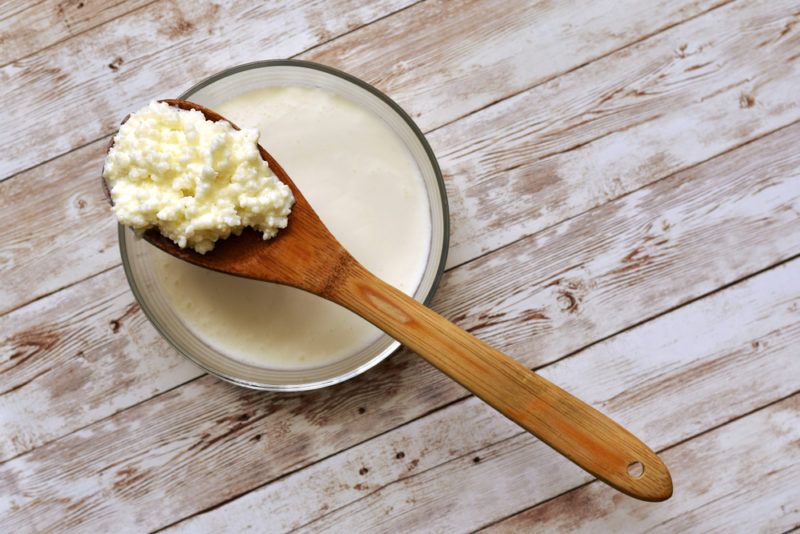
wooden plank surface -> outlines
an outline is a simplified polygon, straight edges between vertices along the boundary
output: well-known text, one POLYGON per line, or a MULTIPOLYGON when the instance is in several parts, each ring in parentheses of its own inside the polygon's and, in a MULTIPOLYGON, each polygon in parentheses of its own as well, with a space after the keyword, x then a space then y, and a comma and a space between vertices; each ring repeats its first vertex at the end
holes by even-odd
MULTIPOLYGON (((435 306, 449 315, 468 313, 458 321, 531 366, 550 361, 643 320, 647 314, 665 310, 799 253, 800 240, 787 233, 799 231, 800 173, 796 153, 790 150, 800 135, 799 124, 735 151, 738 158, 720 158, 625 197, 543 233, 452 271, 435 306), (779 230, 789 238, 770 242, 763 232, 779 230), (496 287, 477 286, 468 273, 477 273, 496 287), (742 256, 733 244, 747 245, 752 254, 742 256), (454 286, 461 271, 465 280, 454 286)), ((14 522, 35 519, 43 526, 66 527, 80 523, 107 525, 115 521, 135 521, 139 528, 156 528, 247 491, 263 483, 463 397, 462 389, 411 357, 397 357, 355 381, 308 395, 279 395, 248 393, 210 378, 201 379, 0 465, 1 483, 27 499, 15 501, 14 522), (214 469, 227 458, 236 458, 236 469, 214 469), (80 499, 88 506, 70 514, 67 509, 80 499), (173 483, 186 477, 199 479, 191 487, 173 483), (68 466, 56 451, 71 451, 68 466), (217 488, 217 493, 197 490, 200 480, 206 488, 217 488), (142 421, 154 421, 143 429, 142 421)), ((23 388, 3 397, 26 394, 23 388)))
POLYGON ((92 0, 69 0, 65 1, 51 0, 36 1, 26 0, 16 0, 0 4, 0 13, 0 66, 4 66, 16 60, 27 56, 138 9, 155 0, 116 0, 112 1, 92 0))
MULTIPOLYGON (((430 137, 448 182, 448 194, 452 207, 452 242, 448 264, 457 265, 646 184, 785 125, 800 117, 799 97, 787 88, 800 82, 799 57, 763 76, 758 89, 758 106, 740 108, 741 81, 766 65, 791 56, 792 46, 762 47, 757 54, 741 54, 751 36, 735 30, 753 16, 737 2, 634 45, 635 53, 627 49, 435 131, 430 137), (712 76, 699 77, 681 65, 694 60, 675 56, 676 42, 700 42, 709 57, 735 57, 737 61, 721 61, 712 76), (597 162, 604 154, 635 142, 638 148, 627 157, 597 162), (642 82, 658 80, 657 88, 647 87, 648 98, 630 96, 642 82), (693 102, 691 116, 698 118, 689 126, 683 108, 693 102), (706 43, 720 30, 726 38, 718 45, 706 43), (640 73, 672 72, 668 79, 640 73), (586 117, 596 116, 601 108, 602 115, 586 124, 586 117), (520 199, 511 203, 503 191, 520 199), (545 116, 559 118, 546 125, 545 116), (553 103, 542 111, 539 102, 553 103), (618 96, 601 103, 609 94, 618 96), (605 84, 590 84, 600 78, 605 84)), ((107 143, 104 139, 0 184, 0 224, 10 228, 7 238, 0 246, 0 259, 7 258, 0 273, 19 282, 0 286, 0 314, 118 264, 115 230, 95 181, 107 143), (93 228, 80 238, 93 255, 80 254, 69 237, 46 246, 51 218, 93 228), (49 187, 52 176, 72 176, 68 187, 55 190, 49 187), (38 197, 52 194, 52 212, 40 215, 38 197), (22 217, 30 219, 34 229, 16 227, 12 222, 22 217)), ((762 23, 755 29, 759 40, 773 35, 789 15, 789 3, 760 6, 762 23)), ((327 48, 348 47, 348 43, 334 40, 327 48)), ((797 44, 791 35, 782 41, 797 44)))
POLYGON ((338 1, 335 16, 330 16, 325 2, 318 0, 294 4, 225 2, 215 3, 198 0, 172 1, 151 3, 109 24, 102 25, 0 68, 0 100, 15 103, 4 111, 4 122, 20 125, 18 129, 3 129, 0 133, 3 149, 0 153, 0 180, 112 133, 126 114, 152 99, 173 97, 198 81, 232 64, 274 57, 292 56, 411 4, 413 0, 338 1))
POLYGON ((794 530, 800 522, 800 423, 800 396, 794 396, 667 451, 663 457, 672 465, 675 481, 685 489, 664 507, 654 507, 613 495, 592 484, 520 514, 486 530, 490 533, 548 532, 609 532, 621 529, 631 532, 684 532, 690 530, 708 532, 786 532, 794 530), (702 477, 697 474, 701 471, 713 473, 713 477, 702 477))
POLYGON ((777 38, 785 25, 796 19, 797 2, 736 2, 689 21, 473 115, 429 136, 448 179, 448 194, 453 210, 449 265, 455 265, 599 205, 732 148, 800 118, 800 96, 792 89, 800 84, 800 31, 777 38), (764 45, 752 47, 754 40, 764 45))
POLYGON ((74 151, 62 157, 0 183, 0 224, 4 228, 0 256, 0 315, 120 264, 116 221, 109 217, 108 204, 99 184, 103 158, 108 145, 105 140, 74 151), (65 228, 82 228, 81 232, 63 232, 56 241, 51 234, 53 221, 57 221, 65 228), (52 182, 54 177, 63 177, 61 186, 53 189, 52 182), (27 225, 19 225, 14 222, 25 219, 27 225))
POLYGON ((202 371, 177 353, 152 327, 130 294, 122 268, 118 267, 93 279, 80 287, 69 288, 11 314, 0 317, 0 378, 0 426, 3 430, 0 446, 0 459, 6 459, 107 416, 200 375, 202 371))
MULTIPOLYGON (((657 313, 800 252, 797 216, 799 163, 791 148, 797 141, 799 128, 794 126, 736 151, 737 159, 722 158, 678 175, 454 271, 446 277, 434 307, 484 339, 497 344, 532 365, 539 365, 640 321, 643 313, 657 313), (751 254, 741 255, 735 245, 751 240, 751 254), (674 187, 692 180, 705 184, 702 188, 674 187), (775 242, 768 238, 776 230, 786 237, 775 242), (628 307, 607 318, 608 312, 628 303, 628 307), (604 242, 597 239, 596 231, 608 236, 604 242), (742 195, 746 190, 755 193, 753 199, 742 195), (669 292, 675 282, 681 289, 669 292), (564 338, 567 327, 574 335, 564 338)), ((47 382, 33 379, 50 362, 61 374, 84 376, 63 400, 97 396, 108 401, 91 410, 76 412, 69 401, 56 410, 45 402, 33 402, 25 414, 7 416, 8 434, 0 443, 4 459, 19 454, 182 382, 191 377, 190 366, 177 364, 173 353, 137 311, 132 312, 133 328, 115 328, 114 324, 126 325, 126 312, 135 302, 127 292, 120 268, 0 318, 7 335, 0 346, 10 361, 2 377, 14 391, 0 397, 0 406, 15 406, 15 399, 48 399, 52 391, 47 382), (86 359, 103 362, 101 369, 116 381, 94 379, 97 375, 87 373, 83 361, 66 352, 63 343, 44 343, 42 332, 68 339, 83 336, 102 340, 111 334, 116 351, 107 352, 102 345, 82 347, 86 359), (58 305, 60 297, 92 308, 98 286, 102 294, 106 287, 120 287, 119 298, 100 313, 82 311, 84 319, 64 327, 64 318, 74 315, 71 305, 58 305), (120 390, 114 383, 138 378, 143 380, 120 390), (41 317, 53 308, 63 312, 51 315, 51 323, 42 324, 41 317), (22 362, 11 355, 34 353, 22 362), (141 354, 154 354, 139 363, 141 354), (147 380, 158 375, 156 386, 147 380), (170 369, 181 368, 172 376, 170 369)))
MULTIPOLYGON (((334 456, 176 526, 181 532, 243 531, 261 524, 276 532, 303 527, 300 531, 410 531, 463 532, 555 496, 592 479, 473 397, 334 456)), ((541 370, 542 374, 569 387, 586 400, 613 414, 658 448, 668 447, 747 411, 782 398, 800 389, 800 362, 793 347, 800 338, 800 259, 640 326, 541 370), (743 310, 730 325, 725 319, 733 305, 743 310), (690 387, 698 390, 690 398, 684 394, 690 387)), ((679 492, 689 484, 712 484, 706 471, 695 470, 674 481, 679 492)), ((800 455, 764 459, 765 472, 787 463, 800 470, 800 455)), ((594 493, 617 503, 635 501, 599 484, 594 493)), ((735 479, 719 484, 718 495, 736 488, 735 479)), ((796 433, 778 442, 790 451, 796 433)), ((778 485, 769 495, 780 496, 786 487, 778 485)), ((642 503, 640 509, 669 509, 642 503)), ((565 510, 558 517, 570 517, 570 510, 565 510)))
MULTIPOLYGON (((0 180, 70 150, 111 134, 123 116, 150 99, 174 97, 194 82, 231 65, 271 57, 293 56, 386 13, 390 1, 396 10, 411 0, 382 0, 377 6, 356 1, 339 2, 335 17, 328 16, 324 2, 302 2, 296 10, 240 3, 175 2, 147 5, 130 17, 121 17, 112 25, 103 25, 37 54, 0 68, 0 99, 16 102, 3 119, 20 126, 20 130, 0 130, 0 180), (231 35, 236 39, 236 60, 232 61, 231 35), (91 95, 91 105, 86 106, 86 95, 91 95)), ((721 0, 659 0, 646 6, 636 0, 618 2, 616 16, 609 16, 605 5, 590 3, 579 7, 580 2, 539 3, 516 0, 512 6, 493 0, 471 2, 435 0, 417 5, 344 37, 339 45, 319 48, 301 57, 341 67, 391 93, 425 129, 437 126, 702 12, 725 2, 721 0), (540 58, 541 68, 531 68, 530 55, 540 58), (426 92, 420 93, 420 79, 425 79, 426 92), (429 50, 437 50, 437 57, 424 57, 429 50), (660 17, 651 17, 652 9, 659 9, 660 17)))
POLYGON ((397 0, 248 4, 179 0, 45 1, 0 4, 0 77, 5 123, 22 126, 0 131, 0 423, 0 531, 138 531, 172 526, 180 531, 301 530, 523 531, 792 530, 800 521, 793 481, 798 475, 797 403, 800 278, 800 95, 800 8, 796 1, 697 0, 532 2, 397 0), (119 264, 114 226, 96 184, 107 137, 124 114, 150 98, 174 95, 205 75, 248 60, 297 55, 345 69, 379 86, 404 106, 427 132, 446 177, 452 219, 449 270, 433 306, 443 314, 615 416, 665 454, 676 478, 676 496, 663 505, 644 505, 615 494, 506 421, 406 350, 353 382, 300 396, 248 392, 207 377, 161 340, 134 302, 119 264))

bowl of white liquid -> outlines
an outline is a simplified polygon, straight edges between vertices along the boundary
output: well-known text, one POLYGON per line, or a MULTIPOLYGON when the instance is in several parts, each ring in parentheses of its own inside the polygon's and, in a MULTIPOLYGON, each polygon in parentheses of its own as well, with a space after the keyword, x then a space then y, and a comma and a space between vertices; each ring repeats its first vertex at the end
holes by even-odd
MULTIPOLYGON (((430 302, 445 266, 449 232, 447 202, 444 184, 435 156, 420 130, 396 103, 367 83, 335 69, 306 61, 278 60, 246 64, 221 72, 189 89, 180 98, 211 108, 241 127, 258 128, 262 145, 277 159, 337 239, 361 263, 379 277, 422 302, 430 302)), ((119 226, 119 240, 124 268, 134 295, 150 321, 177 350, 214 375, 239 385, 263 390, 298 391, 333 385, 368 370, 397 350, 400 344, 349 310, 298 289, 214 272, 176 259, 137 237, 131 229, 119 226)))

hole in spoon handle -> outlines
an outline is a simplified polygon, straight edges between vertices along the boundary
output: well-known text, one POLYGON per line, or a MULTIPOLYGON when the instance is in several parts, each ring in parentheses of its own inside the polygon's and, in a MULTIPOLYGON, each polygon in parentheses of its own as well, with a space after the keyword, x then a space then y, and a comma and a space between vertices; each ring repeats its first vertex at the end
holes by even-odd
POLYGON ((641 478, 644 473, 644 467, 642 463, 638 461, 634 461, 627 465, 627 472, 630 477, 635 478, 641 478))

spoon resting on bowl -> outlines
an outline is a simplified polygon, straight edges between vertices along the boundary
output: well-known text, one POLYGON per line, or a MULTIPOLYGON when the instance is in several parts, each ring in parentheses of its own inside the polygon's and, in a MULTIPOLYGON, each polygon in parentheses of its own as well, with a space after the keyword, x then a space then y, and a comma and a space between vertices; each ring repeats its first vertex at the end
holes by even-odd
MULTIPOLYGON (((588 472, 625 494, 647 501, 663 501, 672 495, 672 481, 667 467, 651 449, 620 425, 587 404, 465 331, 430 309, 373 275, 351 256, 329 231, 288 175, 268 152, 258 145, 261 156, 278 179, 291 189, 295 200, 287 226, 266 242, 255 230, 245 229, 240 236, 217 241, 214 250, 202 255, 190 249, 183 249, 154 229, 144 232, 144 238, 162 250, 185 261, 220 272, 299 288, 341 305, 367 320, 412 350, 487 403, 588 472)), ((205 107, 184 100, 162 100, 168 105, 183 109, 200 111, 208 121, 227 121, 224 117, 205 107)), ((110 202, 111 196, 104 179, 103 187, 110 202)))

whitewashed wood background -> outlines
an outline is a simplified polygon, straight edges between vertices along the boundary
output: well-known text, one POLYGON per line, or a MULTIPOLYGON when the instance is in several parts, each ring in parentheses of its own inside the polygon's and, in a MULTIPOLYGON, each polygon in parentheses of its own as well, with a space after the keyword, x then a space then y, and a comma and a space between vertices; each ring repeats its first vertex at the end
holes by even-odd
POLYGON ((0 531, 336 532, 731 531, 787 532, 800 523, 800 0, 451 1, 445 0, 250 2, 154 0, 10 0, 0 7, 0 531), (177 355, 148 323, 132 298, 121 269, 114 224, 97 182, 107 140, 124 114, 155 97, 172 97, 216 71, 247 61, 294 56, 339 67, 374 84, 399 102, 427 134, 445 174, 452 213, 451 257, 433 308, 621 421, 663 454, 673 473, 676 495, 664 504, 638 503, 597 482, 481 403, 412 354, 403 351, 364 376, 330 389, 299 395, 256 393, 219 382, 177 355))

